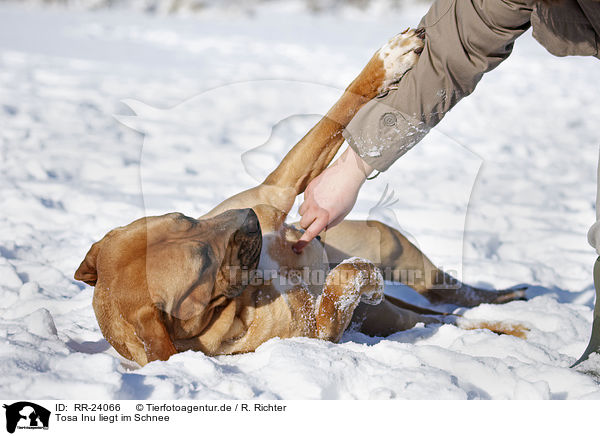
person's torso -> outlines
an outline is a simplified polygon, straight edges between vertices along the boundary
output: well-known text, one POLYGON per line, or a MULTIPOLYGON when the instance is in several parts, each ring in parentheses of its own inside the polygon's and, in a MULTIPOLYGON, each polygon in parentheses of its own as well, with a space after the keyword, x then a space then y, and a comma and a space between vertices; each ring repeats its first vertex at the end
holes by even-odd
POLYGON ((599 51, 600 31, 600 0, 560 0, 549 4, 545 2, 538 2, 533 11, 531 19, 534 38, 551 53, 557 56, 568 56, 572 55, 600 57, 599 51))

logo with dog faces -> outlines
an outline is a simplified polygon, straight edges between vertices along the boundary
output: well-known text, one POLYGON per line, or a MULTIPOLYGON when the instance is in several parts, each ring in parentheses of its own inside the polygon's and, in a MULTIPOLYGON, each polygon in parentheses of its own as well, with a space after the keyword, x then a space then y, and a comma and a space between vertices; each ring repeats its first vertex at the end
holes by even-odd
POLYGON ((6 419, 6 429, 8 433, 14 433, 16 429, 23 430, 33 430, 42 429, 47 430, 49 427, 49 423, 51 412, 45 408, 37 404, 30 402, 22 401, 8 405, 4 404, 6 419))

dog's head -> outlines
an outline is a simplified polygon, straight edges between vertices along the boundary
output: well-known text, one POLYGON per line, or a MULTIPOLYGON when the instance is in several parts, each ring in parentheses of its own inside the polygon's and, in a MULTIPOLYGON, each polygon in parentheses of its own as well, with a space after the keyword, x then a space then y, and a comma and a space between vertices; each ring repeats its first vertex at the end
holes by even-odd
POLYGON ((116 298, 126 295, 128 301, 151 300, 155 305, 176 318, 187 319, 198 315, 210 301, 221 296, 234 298, 241 294, 245 286, 243 272, 255 269, 259 260, 262 243, 260 224, 253 209, 237 209, 228 211, 209 219, 197 220, 178 213, 142 218, 126 226, 114 229, 98 242, 94 243, 76 272, 75 279, 104 289, 116 298))

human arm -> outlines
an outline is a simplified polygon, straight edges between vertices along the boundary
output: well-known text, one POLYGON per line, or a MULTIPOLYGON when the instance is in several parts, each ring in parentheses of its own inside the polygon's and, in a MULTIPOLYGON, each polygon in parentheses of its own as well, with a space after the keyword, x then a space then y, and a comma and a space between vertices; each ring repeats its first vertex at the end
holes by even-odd
POLYGON ((347 148, 342 155, 310 183, 304 193, 304 201, 298 210, 301 216, 300 226, 306 230, 300 239, 294 246, 295 252, 301 252, 306 245, 323 230, 328 226, 335 226, 348 214, 354 205, 361 186, 372 171, 371 167, 360 158, 351 148, 347 148))
MULTIPOLYGON (((437 0, 419 24, 426 31, 425 47, 416 64, 387 95, 371 100, 356 114, 344 131, 344 136, 355 154, 370 168, 384 171, 425 136, 459 100, 472 93, 484 73, 493 69, 510 55, 515 39, 528 29, 535 0, 437 0)), ((334 225, 349 212, 365 179, 360 182, 351 175, 344 181, 341 170, 345 167, 330 171, 326 170, 309 185, 305 194, 305 200, 299 212, 303 216, 301 227, 310 229, 296 246, 297 251, 324 228, 334 225), (304 215, 308 210, 311 214, 305 219, 304 215)))
POLYGON ((417 143, 464 97, 472 93, 483 74, 493 69, 510 55, 515 40, 530 27, 530 17, 535 4, 535 0, 437 0, 419 24, 426 32, 425 47, 413 69, 407 73, 394 90, 382 98, 376 98, 365 105, 355 116, 344 131, 344 137, 359 156, 372 167, 380 171, 385 171, 401 156, 417 143))

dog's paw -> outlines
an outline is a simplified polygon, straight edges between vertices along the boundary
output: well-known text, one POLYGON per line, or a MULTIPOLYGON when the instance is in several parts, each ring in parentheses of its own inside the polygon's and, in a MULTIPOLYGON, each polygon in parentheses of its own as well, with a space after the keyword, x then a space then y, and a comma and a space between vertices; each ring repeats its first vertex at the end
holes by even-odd
POLYGON ((391 38, 376 54, 383 63, 385 74, 384 80, 379 90, 380 93, 385 93, 392 89, 394 84, 398 83, 407 71, 411 69, 418 59, 419 54, 422 52, 424 45, 425 29, 422 28, 418 29, 408 29, 401 33, 391 38))
POLYGON ((527 286, 522 286, 509 289, 496 291, 496 297, 490 302, 493 304, 503 304, 511 301, 522 300, 526 300, 526 294, 527 286))
POLYGON ((367 276, 368 277, 363 283, 361 289, 360 301, 366 304, 373 305, 377 305, 381 303, 384 298, 384 282, 383 277, 379 269, 372 264, 372 270, 370 270, 367 276))
POLYGON ((360 299, 361 302, 370 305, 377 305, 381 303, 384 297, 384 294, 382 290, 374 290, 374 291, 362 293, 360 299))
POLYGON ((341 262, 333 271, 339 270, 339 280, 345 284, 346 294, 355 301, 359 297, 361 302, 372 305, 377 305, 383 300, 385 283, 381 271, 371 261, 358 257, 352 257, 341 262))

